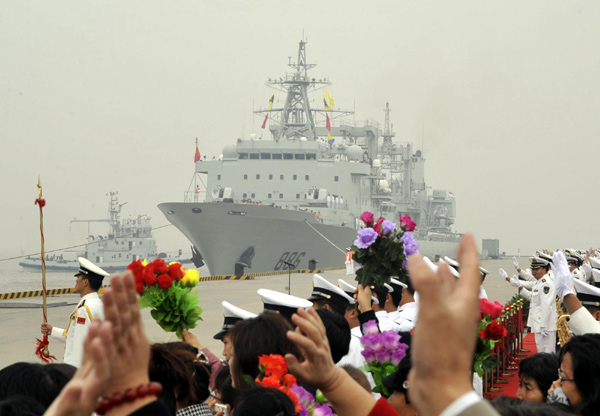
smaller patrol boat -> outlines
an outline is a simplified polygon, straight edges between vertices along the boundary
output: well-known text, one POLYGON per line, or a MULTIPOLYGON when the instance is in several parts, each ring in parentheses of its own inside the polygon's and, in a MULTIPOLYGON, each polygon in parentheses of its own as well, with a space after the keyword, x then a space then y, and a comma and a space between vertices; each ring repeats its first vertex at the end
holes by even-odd
MULTIPOLYGON (((159 253, 150 222, 151 218, 145 215, 140 215, 121 220, 120 216, 122 206, 127 203, 118 204, 118 192, 110 192, 110 199, 107 219, 72 220, 71 223, 78 222, 88 222, 88 241, 83 252, 78 252, 75 257, 81 256, 93 262, 103 269, 110 272, 119 271, 124 271, 131 262, 140 259, 145 259, 150 262, 158 258, 164 259, 167 263, 177 261, 183 264, 192 262, 190 258, 182 258, 182 250, 179 249, 176 256, 171 256, 165 253, 159 253), (109 224, 109 231, 107 235, 90 235, 90 226, 91 222, 104 222, 109 224)), ((69 271, 75 271, 79 269, 79 264, 76 259, 68 259, 62 254, 46 254, 45 259, 46 270, 69 271)), ((42 258, 38 257, 27 257, 18 264, 25 268, 42 269, 42 258)))

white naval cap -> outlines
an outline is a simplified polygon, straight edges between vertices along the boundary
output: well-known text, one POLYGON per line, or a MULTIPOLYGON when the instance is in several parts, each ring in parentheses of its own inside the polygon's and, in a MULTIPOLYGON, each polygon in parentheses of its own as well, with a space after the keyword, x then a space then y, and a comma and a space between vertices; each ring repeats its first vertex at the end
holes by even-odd
MULTIPOLYGON (((355 304, 354 298, 353 298, 356 287, 353 286, 345 281, 341 279, 338 279, 338 284, 341 289, 349 296, 352 298, 351 304, 355 304)), ((379 302, 377 298, 373 296, 371 296, 371 301, 372 299, 373 304, 379 304, 379 302)))
POLYGON ((567 262, 573 262, 578 264, 582 264, 584 261, 584 257, 582 256, 574 250, 570 249, 565 249, 564 251, 567 262))
POLYGON ((79 270, 75 275, 76 276, 80 275, 84 275, 89 278, 90 277, 94 277, 102 279, 109 276, 109 273, 108 273, 90 261, 83 257, 78 257, 77 259, 80 265, 79 270))
POLYGON ((599 259, 595 257, 589 257, 590 262, 593 269, 600 269, 600 259, 599 259))
POLYGON ((577 292, 577 297, 580 301, 582 305, 587 306, 591 306, 600 307, 600 288, 586 283, 578 279, 573 279, 577 292))
MULTIPOLYGON (((458 264, 457 262, 446 257, 444 258, 453 261, 457 266, 454 266, 446 262, 445 260, 441 259, 440 259, 438 263, 444 264, 443 263, 449 264, 449 270, 452 275, 457 278, 460 278, 460 275, 457 269, 458 269, 458 264)), ((435 271, 437 272, 437 268, 435 271)))
POLYGON ((257 315, 242 309, 231 304, 229 302, 223 301, 222 304, 224 315, 224 320, 223 325, 221 329, 218 333, 213 336, 214 339, 221 340, 224 336, 236 323, 245 319, 255 318, 257 315))
POLYGON ((453 268, 458 269, 460 265, 458 262, 446 256, 444 256, 443 259, 443 261, 453 268))
POLYGON ((298 308, 309 308, 314 304, 308 300, 268 289, 258 289, 257 293, 261 297, 264 307, 264 311, 269 311, 281 314, 281 315, 291 320, 291 316, 296 313, 298 308))
MULTIPOLYGON (((536 256, 534 256, 529 258, 529 259, 531 263, 531 268, 533 269, 541 267, 546 267, 550 265, 550 261, 544 258, 536 256)), ((544 253, 539 253, 542 254, 544 253)))
POLYGON ((327 300, 345 308, 351 303, 354 303, 354 299, 346 293, 340 288, 331 283, 318 274, 314 274, 313 279, 313 290, 311 296, 307 299, 310 301, 327 300))
POLYGON ((390 282, 390 284, 394 290, 401 290, 407 288, 408 286, 404 283, 393 277, 391 277, 390 282))
POLYGON ((596 287, 600 287, 600 269, 596 268, 592 268, 592 270, 591 270, 594 282, 594 284, 596 287))
POLYGON ((541 251, 536 251, 536 256, 534 256, 534 258, 538 257, 537 258, 547 261, 548 264, 551 264, 553 260, 552 255, 549 255, 541 251))

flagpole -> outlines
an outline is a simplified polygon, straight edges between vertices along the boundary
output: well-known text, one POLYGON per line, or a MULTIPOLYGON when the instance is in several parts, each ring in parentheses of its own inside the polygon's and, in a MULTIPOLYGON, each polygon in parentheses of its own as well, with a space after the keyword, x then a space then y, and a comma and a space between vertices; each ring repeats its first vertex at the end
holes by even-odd
MULTIPOLYGON (((38 174, 38 197, 35 201, 35 204, 39 206, 40 218, 41 249, 42 273, 43 304, 43 322, 47 324, 47 302, 46 279, 45 249, 44 244, 43 219, 43 208, 45 205, 45 201, 42 197, 42 189, 41 178, 38 174)), ((43 340, 37 339, 38 345, 35 353, 41 358, 43 362, 48 363, 56 358, 50 355, 48 347, 49 343, 47 334, 43 334, 43 340)))

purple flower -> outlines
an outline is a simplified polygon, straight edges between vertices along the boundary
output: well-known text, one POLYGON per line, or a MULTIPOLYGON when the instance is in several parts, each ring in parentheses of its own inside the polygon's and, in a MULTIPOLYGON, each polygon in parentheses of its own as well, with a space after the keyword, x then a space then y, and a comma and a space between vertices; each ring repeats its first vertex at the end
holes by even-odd
POLYGON ((398 365, 403 358, 405 357, 408 346, 405 344, 400 344, 398 349, 393 350, 392 352, 392 356, 391 361, 394 365, 398 365))
POLYGON ((379 333, 374 333, 376 334, 366 334, 361 337, 361 342, 363 346, 373 348, 371 349, 377 350, 383 347, 383 339, 379 333))
POLYGON ((362 329, 365 334, 376 334, 378 333, 378 329, 377 322, 374 320, 370 320, 363 324, 362 329))
POLYGON ((375 352, 372 348, 368 347, 362 350, 361 353, 365 359, 366 362, 368 363, 375 360, 375 352))
POLYGON ((335 414, 329 405, 325 403, 323 404, 316 403, 314 407, 314 409, 313 416, 335 416, 335 414))
POLYGON ((395 230, 396 226, 396 224, 388 220, 384 220, 382 224, 383 234, 386 235, 390 234, 391 233, 395 230))
POLYGON ((384 347, 380 349, 375 351, 375 358, 378 362, 382 363, 391 361, 390 352, 389 350, 384 347))
POLYGON ((355 246, 361 249, 365 249, 371 246, 376 240, 378 236, 377 232, 371 228, 365 228, 358 231, 358 238, 354 242, 355 246))
POLYGON ((297 396, 303 410, 297 415, 302 416, 310 416, 309 410, 307 410, 310 405, 315 402, 315 399, 310 392, 309 392, 302 387, 296 384, 291 386, 291 391, 297 396))
POLYGON ((419 252, 419 246, 415 239, 413 234, 409 232, 405 232, 400 239, 403 244, 405 257, 407 258, 411 255, 419 252))
POLYGON ((385 348, 392 350, 398 348, 400 344, 400 340, 401 336, 397 333, 393 331, 384 331, 381 335, 383 339, 383 343, 385 348))

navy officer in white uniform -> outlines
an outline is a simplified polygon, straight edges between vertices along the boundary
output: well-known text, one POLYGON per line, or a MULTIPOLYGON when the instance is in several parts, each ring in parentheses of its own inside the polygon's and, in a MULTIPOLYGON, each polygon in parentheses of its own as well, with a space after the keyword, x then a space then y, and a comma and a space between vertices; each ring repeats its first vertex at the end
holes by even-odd
POLYGON ((109 274, 85 258, 79 256, 78 260, 80 267, 79 271, 75 274, 76 280, 74 292, 79 294, 81 298, 77 306, 71 315, 66 329, 56 327, 48 323, 42 323, 41 328, 42 334, 50 335, 52 338, 59 339, 66 342, 64 357, 64 362, 79 368, 81 364, 83 353, 83 344, 92 322, 97 319, 104 320, 104 314, 103 304, 98 294, 98 291, 102 285, 103 278, 109 276, 109 274))

